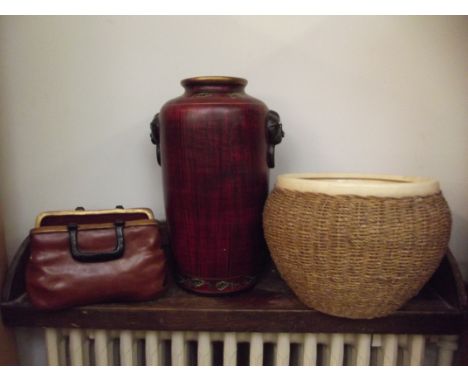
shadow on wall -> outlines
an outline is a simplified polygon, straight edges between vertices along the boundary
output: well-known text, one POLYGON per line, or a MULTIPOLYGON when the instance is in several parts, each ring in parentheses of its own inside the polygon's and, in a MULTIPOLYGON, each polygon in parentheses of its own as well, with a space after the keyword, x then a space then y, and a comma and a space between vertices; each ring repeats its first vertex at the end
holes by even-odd
POLYGON ((468 252, 468 219, 452 211, 452 230, 450 244, 449 244, 452 251, 456 257, 462 274, 465 281, 465 283, 468 279, 468 258, 467 260, 468 252))

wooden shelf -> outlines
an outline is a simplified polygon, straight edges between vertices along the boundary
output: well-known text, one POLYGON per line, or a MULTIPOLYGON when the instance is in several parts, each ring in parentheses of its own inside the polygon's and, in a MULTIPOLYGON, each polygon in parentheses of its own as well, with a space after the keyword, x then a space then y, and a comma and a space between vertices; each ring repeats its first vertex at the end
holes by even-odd
POLYGON ((233 331, 262 332, 320 332, 454 334, 460 334, 465 330, 466 308, 466 291, 455 260, 449 250, 432 279, 419 294, 398 311, 389 316, 371 320, 357 320, 333 317, 308 308, 298 300, 280 277, 273 265, 269 266, 253 289, 233 296, 213 297, 200 296, 180 289, 170 277, 168 287, 164 295, 156 300, 143 303, 109 304, 90 305, 54 312, 37 311, 29 302, 24 289, 24 269, 29 253, 29 244, 26 238, 14 259, 5 285, 1 310, 4 323, 9 326, 89 328, 145 330, 233 331))

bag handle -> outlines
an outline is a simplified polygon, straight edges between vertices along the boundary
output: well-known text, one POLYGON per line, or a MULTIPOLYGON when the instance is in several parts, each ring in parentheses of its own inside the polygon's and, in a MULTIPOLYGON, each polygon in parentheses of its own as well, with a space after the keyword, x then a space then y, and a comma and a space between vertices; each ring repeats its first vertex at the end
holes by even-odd
POLYGON ((94 262, 99 262, 115 260, 123 256, 125 246, 123 230, 125 223, 124 221, 117 221, 113 224, 115 225, 116 239, 117 243, 115 249, 110 252, 95 253, 85 252, 81 252, 78 247, 78 240, 77 236, 78 230, 78 225, 74 223, 68 224, 69 239, 71 255, 76 261, 89 263, 94 262))

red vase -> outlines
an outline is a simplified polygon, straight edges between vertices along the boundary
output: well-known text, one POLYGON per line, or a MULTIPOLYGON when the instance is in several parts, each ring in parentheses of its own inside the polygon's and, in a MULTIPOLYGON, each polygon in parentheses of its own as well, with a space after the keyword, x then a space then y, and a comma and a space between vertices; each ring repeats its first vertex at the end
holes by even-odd
POLYGON ((157 159, 162 168, 166 212, 172 251, 175 261, 178 283, 186 289, 205 294, 227 294, 247 289, 254 284, 266 257, 266 250, 262 227, 262 212, 268 192, 268 168, 274 166, 274 145, 279 143, 284 135, 278 114, 269 110, 264 103, 246 94, 244 88, 247 83, 245 79, 229 77, 197 77, 182 80, 185 94, 166 103, 151 123, 152 141, 157 147, 157 159))

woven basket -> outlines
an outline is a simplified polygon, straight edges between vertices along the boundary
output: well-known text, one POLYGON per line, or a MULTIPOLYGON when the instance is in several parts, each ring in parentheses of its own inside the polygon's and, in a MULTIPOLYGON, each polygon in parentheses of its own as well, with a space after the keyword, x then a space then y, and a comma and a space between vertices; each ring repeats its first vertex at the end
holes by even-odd
POLYGON ((423 178, 337 174, 287 174, 279 177, 275 188, 268 198, 264 212, 264 233, 273 259, 281 275, 300 300, 309 307, 331 315, 350 318, 372 318, 385 316, 395 311, 419 292, 437 268, 447 247, 451 228, 450 212, 436 181, 423 178))

